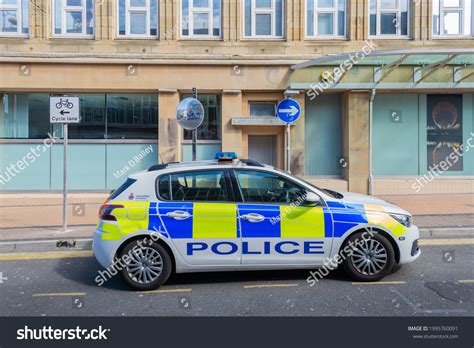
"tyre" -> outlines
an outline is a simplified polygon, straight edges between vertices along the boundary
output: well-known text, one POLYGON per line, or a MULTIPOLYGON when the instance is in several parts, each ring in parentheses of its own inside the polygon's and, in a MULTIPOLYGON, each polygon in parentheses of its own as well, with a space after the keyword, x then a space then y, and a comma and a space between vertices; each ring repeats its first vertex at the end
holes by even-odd
POLYGON ((172 267, 172 263, 171 258, 166 249, 161 245, 150 240, 144 242, 141 240, 135 240, 126 245, 120 253, 119 257, 125 266, 121 269, 121 274, 124 280, 128 285, 137 290, 143 291, 156 289, 167 281, 171 273, 172 267))
POLYGON ((343 268, 351 277, 357 281, 377 281, 383 278, 391 272, 395 265, 395 253, 392 245, 388 239, 379 233, 375 233, 368 239, 362 239, 363 232, 352 234, 345 242, 342 250, 351 250, 344 255, 345 259, 343 263, 343 268), (354 249, 350 248, 352 242, 354 249))

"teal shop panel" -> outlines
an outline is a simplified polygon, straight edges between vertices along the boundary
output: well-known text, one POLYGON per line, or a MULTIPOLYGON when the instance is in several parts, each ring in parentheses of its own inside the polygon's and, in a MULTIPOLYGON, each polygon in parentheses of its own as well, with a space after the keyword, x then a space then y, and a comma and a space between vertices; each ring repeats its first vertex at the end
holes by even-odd
MULTIPOLYGON (((196 154, 197 160, 207 160, 214 159, 215 153, 221 151, 221 144, 197 144, 196 154)), ((192 161, 192 144, 183 144, 183 161, 192 161)), ((239 156, 240 154, 236 154, 239 156)))
MULTIPOLYGON (((68 172, 68 189, 73 190, 106 190, 105 178, 106 156, 105 144, 68 144, 68 164, 67 168, 68 172)), ((63 187, 63 144, 57 144, 52 147, 52 164, 51 185, 53 190, 61 190, 63 187)))
POLYGON ((0 190, 49 190, 50 186, 50 149, 49 145, 42 144, 0 144, 0 190))
POLYGON ((341 94, 323 94, 312 101, 307 97, 305 103, 305 175, 338 176, 342 176, 342 166, 340 162, 342 155, 342 136, 343 132, 342 125, 342 121, 341 94))
POLYGON ((107 160, 106 167, 106 186, 107 190, 116 189, 126 180, 128 176, 136 172, 148 169, 151 166, 158 163, 158 145, 149 143, 151 144, 106 144, 106 156, 107 160))
POLYGON ((375 175, 384 176, 393 176, 418 175, 419 151, 419 98, 418 94, 377 94, 374 101, 373 112, 373 171, 375 175))

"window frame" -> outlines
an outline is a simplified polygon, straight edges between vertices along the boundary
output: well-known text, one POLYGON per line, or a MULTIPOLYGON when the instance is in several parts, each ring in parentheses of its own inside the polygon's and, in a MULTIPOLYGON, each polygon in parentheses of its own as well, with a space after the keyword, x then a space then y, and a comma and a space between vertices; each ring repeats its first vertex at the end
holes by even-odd
POLYGON ((341 35, 338 34, 339 17, 338 14, 339 4, 338 0, 334 0, 334 7, 323 7, 321 8, 317 7, 318 0, 305 0, 305 37, 311 39, 327 39, 336 38, 340 39, 347 38, 347 0, 344 0, 344 33, 341 35), (318 23, 317 17, 319 13, 328 13, 333 14, 333 35, 321 34, 317 33, 318 23), (307 21, 308 1, 314 1, 312 17, 313 17, 313 35, 308 35, 308 27, 309 23, 307 21))
POLYGON ((242 0, 242 30, 243 28, 242 37, 243 39, 252 40, 256 40, 263 39, 261 40, 275 39, 280 40, 285 38, 285 7, 286 1, 282 0, 281 22, 282 28, 281 30, 282 34, 280 35, 276 35, 276 0, 271 0, 271 7, 256 7, 256 0, 251 0, 251 14, 250 12, 251 20, 251 33, 248 37, 245 32, 245 22, 246 18, 245 9, 245 0, 242 0), (271 14, 271 35, 256 35, 255 31, 256 29, 255 23, 256 21, 256 16, 259 14, 271 14))
POLYGON ((213 35, 214 25, 214 0, 208 0, 208 7, 194 7, 194 0, 188 0, 188 35, 183 35, 183 21, 185 17, 182 10, 182 6, 183 0, 179 0, 179 20, 180 26, 179 35, 180 39, 187 40, 197 40, 201 39, 210 40, 222 40, 223 36, 222 24, 223 22, 222 9, 223 5, 222 0, 219 0, 220 4, 219 19, 219 35, 213 35), (193 16, 196 13, 207 13, 209 16, 208 24, 209 30, 209 34, 193 34, 194 27, 193 16))
POLYGON ((200 203, 236 203, 240 202, 235 197, 233 185, 231 184, 231 180, 230 173, 228 168, 208 168, 204 169, 184 169, 175 171, 171 171, 158 175, 155 180, 155 194, 159 201, 166 202, 193 203, 197 202, 200 203), (227 196, 228 200, 218 201, 207 201, 185 200, 174 200, 172 192, 172 183, 171 176, 176 175, 190 173, 211 172, 213 171, 218 172, 222 172, 224 176, 225 181, 225 185, 227 192, 227 196), (168 176, 168 187, 170 199, 165 199, 160 195, 159 186, 159 180, 163 177, 165 177, 168 176))
MULTIPOLYGON (((0 30, 0 37, 18 37, 29 38, 29 18, 28 19, 28 33, 23 33, 23 17, 24 17, 22 0, 16 0, 16 4, 0 4, 0 11, 15 11, 17 20, 17 32, 5 32, 0 30)), ((25 16, 29 17, 29 2, 28 0, 28 12, 25 16)))
POLYGON ((432 32, 433 38, 449 38, 470 38, 474 37, 474 3, 471 4, 471 14, 467 13, 466 2, 465 0, 459 0, 460 6, 456 7, 452 7, 444 6, 444 0, 439 0, 439 6, 437 9, 439 13, 438 20, 438 32, 434 34, 435 27, 433 19, 434 15, 435 7, 433 3, 431 14, 432 22, 432 32), (460 13, 459 34, 444 34, 444 13, 460 13), (469 33, 465 34, 464 32, 465 16, 470 16, 470 29, 469 33))
POLYGON ((251 117, 267 117, 271 116, 273 117, 277 117, 276 109, 277 107, 278 102, 277 101, 273 101, 269 100, 271 101, 248 101, 248 116, 251 117), (267 115, 255 116, 251 115, 251 105, 253 104, 273 104, 274 108, 274 115, 267 115))
POLYGON ((157 31, 156 35, 150 35, 151 21, 151 0, 145 0, 145 7, 137 6, 131 6, 131 0, 117 0, 116 3, 117 7, 116 12, 116 24, 117 28, 116 33, 116 37, 119 39, 158 39, 160 34, 159 29, 160 23, 160 19, 159 15, 160 11, 160 4, 159 0, 157 0, 157 11, 156 15, 157 21, 157 31), (145 34, 131 34, 130 17, 131 13, 146 13, 145 34), (125 34, 120 34, 120 1, 124 1, 124 11, 125 21, 124 25, 125 29, 125 34))
POLYGON ((368 3, 369 22, 368 25, 368 35, 370 38, 381 39, 411 39, 411 24, 412 4, 412 0, 397 0, 397 8, 380 8, 380 2, 384 0, 369 0, 368 3), (397 20, 400 24, 400 25, 396 27, 397 33, 395 34, 381 34, 380 31, 381 22, 380 18, 382 13, 393 13, 396 12, 397 20), (401 7, 402 1, 407 1, 407 34, 402 36, 401 32, 401 7), (371 35, 371 25, 370 21, 371 11, 371 1, 376 1, 376 31, 375 35, 371 35))
POLYGON ((325 204, 313 206, 308 206, 303 204, 299 206, 316 207, 322 207, 326 206, 325 200, 321 196, 321 195, 313 190, 308 189, 307 187, 293 178, 288 177, 275 172, 262 169, 254 167, 250 168, 246 168, 230 169, 232 179, 232 183, 235 187, 236 194, 240 203, 247 204, 269 205, 276 206, 291 206, 295 204, 293 202, 289 203, 279 202, 246 202, 239 181, 238 176, 238 172, 254 172, 274 175, 274 176, 292 183, 307 192, 312 192, 320 197, 320 202, 325 204))
POLYGON ((93 25, 93 34, 87 34, 87 0, 81 0, 82 4, 81 6, 67 6, 67 0, 57 0, 61 2, 61 33, 57 34, 55 31, 56 27, 56 11, 55 0, 51 0, 52 6, 52 37, 59 38, 65 37, 68 38, 80 38, 93 39, 95 36, 95 1, 92 1, 93 25), (67 33, 67 13, 70 12, 81 13, 82 27, 82 33, 67 33))

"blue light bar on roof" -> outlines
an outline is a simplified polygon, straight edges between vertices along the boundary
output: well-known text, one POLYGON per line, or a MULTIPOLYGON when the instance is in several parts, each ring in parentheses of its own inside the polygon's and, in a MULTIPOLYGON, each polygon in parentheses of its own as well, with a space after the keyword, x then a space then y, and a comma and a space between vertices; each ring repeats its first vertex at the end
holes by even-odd
POLYGON ((237 156, 235 152, 217 152, 215 155, 215 159, 220 160, 230 160, 237 159, 237 156))

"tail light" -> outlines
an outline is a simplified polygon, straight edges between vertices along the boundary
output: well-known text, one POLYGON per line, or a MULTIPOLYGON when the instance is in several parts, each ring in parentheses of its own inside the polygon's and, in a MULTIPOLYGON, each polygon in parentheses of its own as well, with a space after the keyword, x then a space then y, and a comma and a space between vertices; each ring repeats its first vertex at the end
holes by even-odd
POLYGON ((103 220, 113 221, 117 221, 116 217, 112 214, 113 210, 116 209, 120 208, 124 208, 124 206, 119 204, 109 204, 108 200, 104 202, 99 211, 99 218, 103 220))

